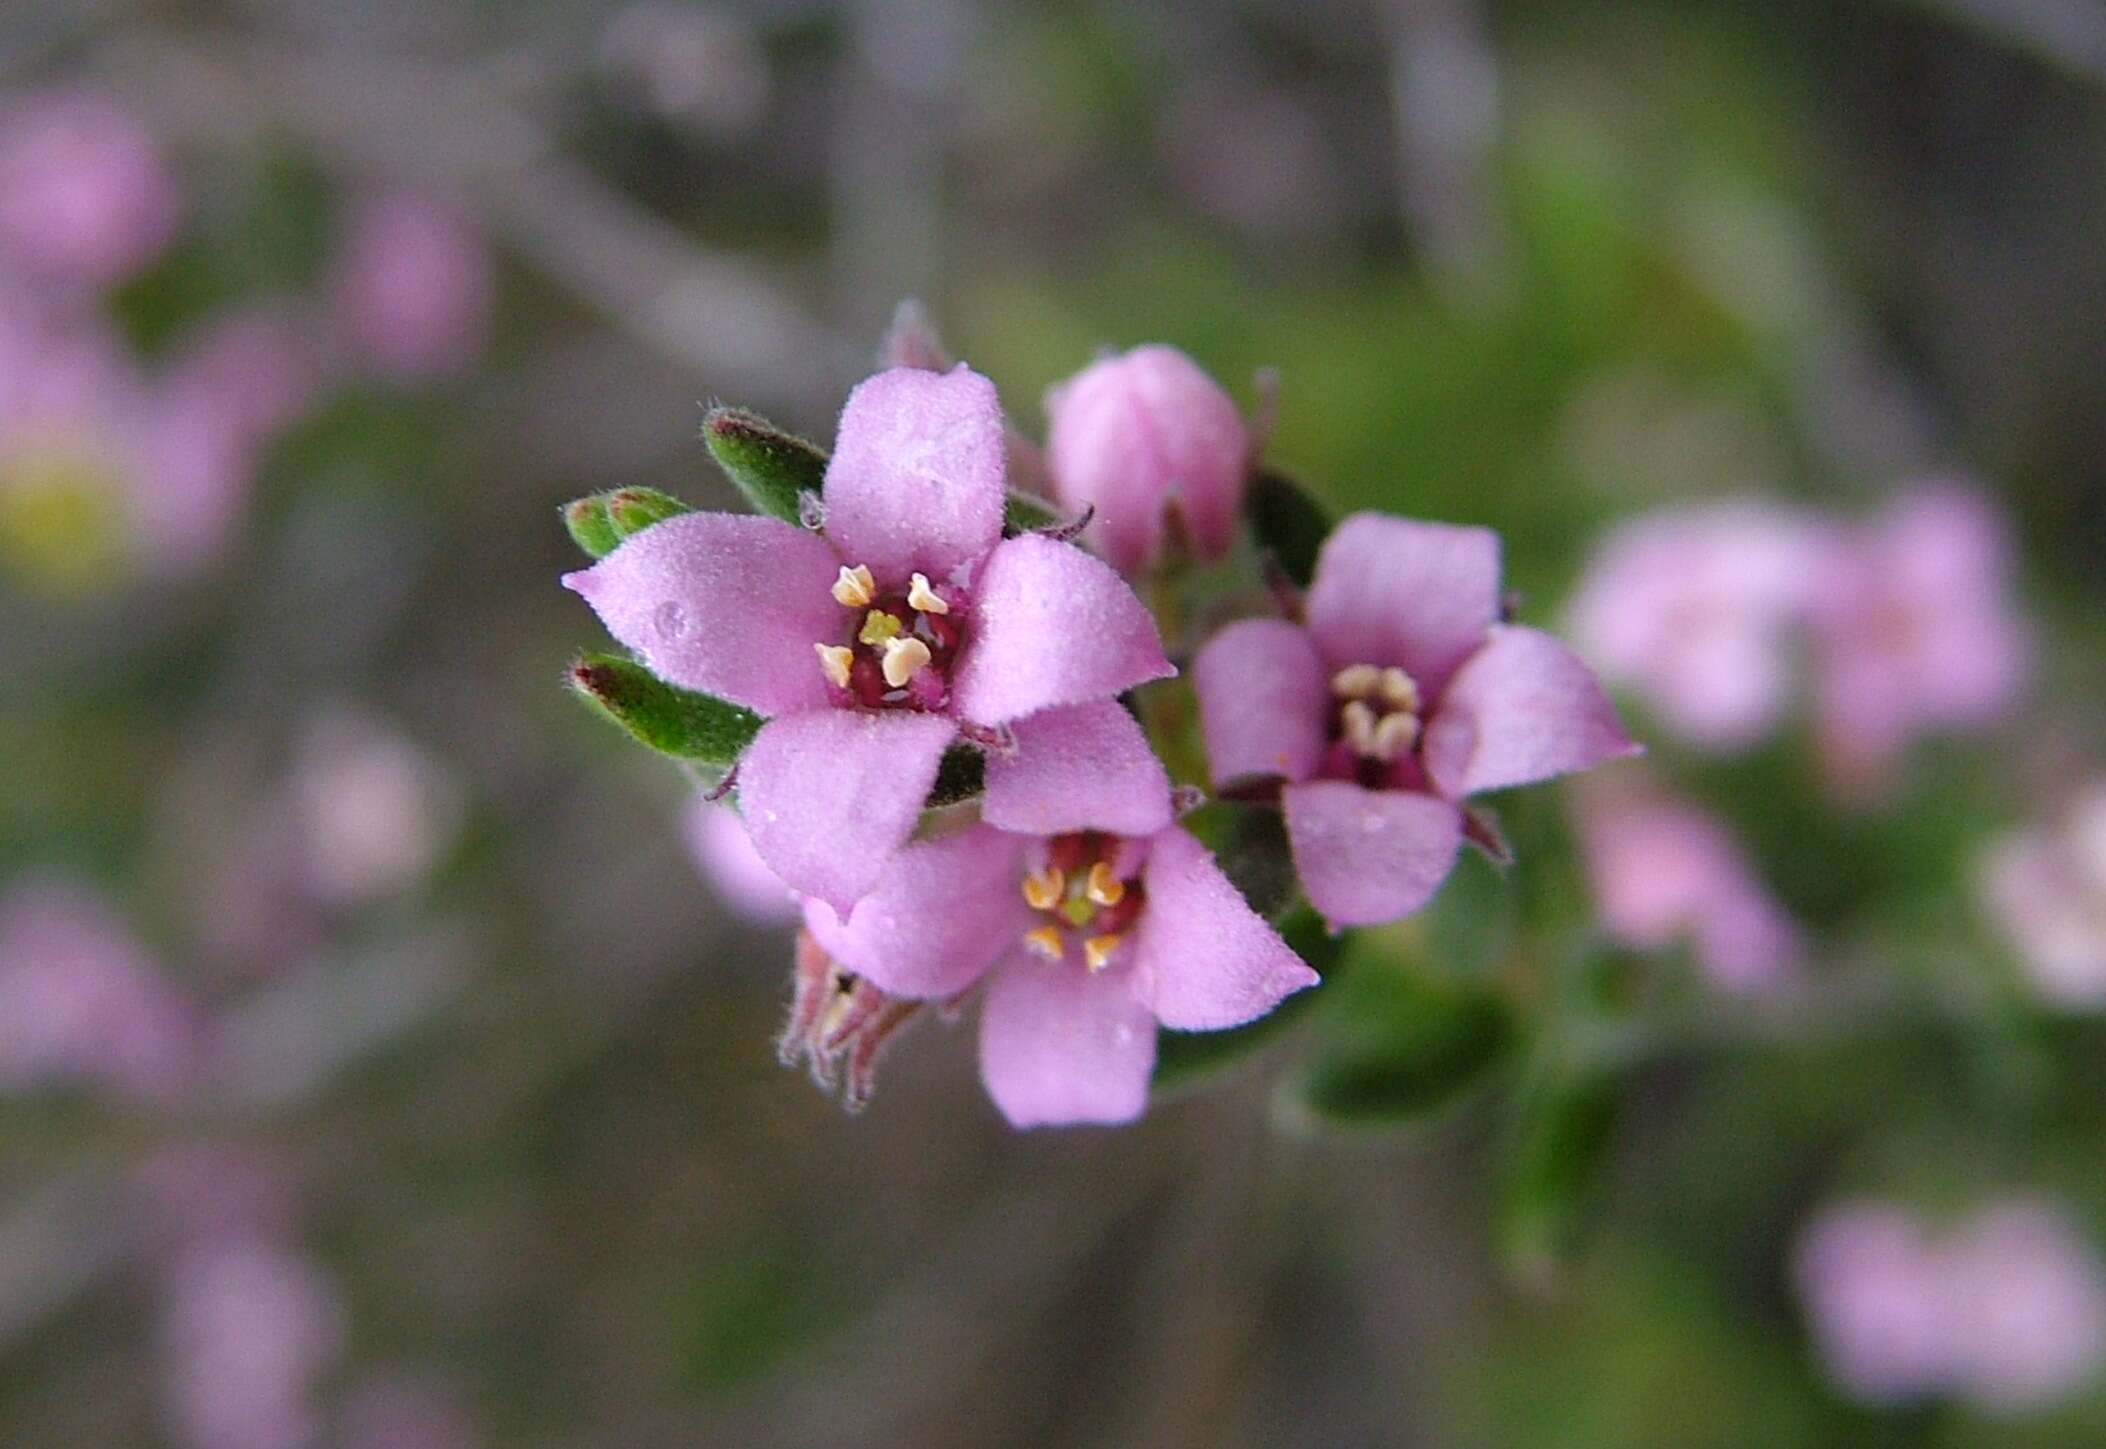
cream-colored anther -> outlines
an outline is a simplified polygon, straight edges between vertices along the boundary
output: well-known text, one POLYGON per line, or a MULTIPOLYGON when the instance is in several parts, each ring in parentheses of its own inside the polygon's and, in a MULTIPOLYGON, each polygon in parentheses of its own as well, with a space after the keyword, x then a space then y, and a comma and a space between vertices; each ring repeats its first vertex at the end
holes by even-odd
POLYGON ((1391 667, 1382 669, 1377 689, 1381 702, 1391 710, 1416 714, 1421 706, 1421 697, 1415 681, 1402 669, 1391 667))
POLYGON ((831 590, 833 597, 845 607, 858 608, 866 606, 875 599, 875 580, 867 566, 858 565, 851 567, 843 565, 831 590))
POLYGON ((1059 904, 1065 892, 1066 884, 1065 873, 1057 867, 1050 867, 1044 871, 1027 874, 1022 883, 1022 893, 1027 903, 1035 910, 1050 911, 1059 904))
POLYGON ((1340 712, 1341 731, 1346 742, 1355 753, 1365 756, 1374 754, 1377 717, 1373 709, 1362 700, 1356 699, 1344 705, 1340 712))
POLYGON ((1358 699, 1365 698, 1376 690, 1381 680, 1381 671, 1375 666, 1368 664, 1354 664, 1341 669, 1332 677, 1331 686, 1334 695, 1342 699, 1358 699))
POLYGON ((1382 761, 1389 762, 1399 759, 1411 749, 1418 737, 1420 726, 1418 718, 1411 713, 1393 713, 1383 717, 1375 727, 1370 748, 1365 752, 1382 761))
POLYGON ((925 575, 915 572, 911 577, 907 601, 910 607, 922 613, 943 615, 950 613, 950 605, 934 591, 925 575))
POLYGON ((849 647, 814 644, 814 648, 826 677, 836 688, 848 688, 853 660, 853 652, 849 647))
POLYGON ((1086 894, 1089 900, 1099 906, 1108 907, 1116 906, 1123 899, 1126 892, 1125 884, 1116 877, 1107 863, 1100 861, 1092 865, 1087 877, 1086 894))
POLYGON ((927 645, 914 637, 896 637, 886 642, 880 668, 889 687, 898 688, 904 686, 924 667, 931 663, 932 655, 927 645))
POLYGON ((1108 965, 1113 954, 1121 943, 1122 938, 1119 934, 1111 933, 1087 938, 1083 944, 1086 966, 1092 972, 1101 971, 1108 965))
POLYGON ((1023 940, 1026 947, 1034 953, 1049 961, 1060 961, 1064 955, 1064 940, 1058 928, 1046 925, 1025 933, 1023 940))

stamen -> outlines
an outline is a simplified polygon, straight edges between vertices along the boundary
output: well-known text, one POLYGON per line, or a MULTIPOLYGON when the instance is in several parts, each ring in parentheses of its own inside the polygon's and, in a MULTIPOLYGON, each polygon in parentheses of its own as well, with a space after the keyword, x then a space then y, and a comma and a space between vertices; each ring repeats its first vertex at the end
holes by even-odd
POLYGON ((910 607, 922 613, 944 615, 950 613, 950 605, 935 592, 924 574, 914 573, 911 577, 907 601, 910 607))
POLYGON ((1099 861, 1091 867, 1087 880, 1086 893, 1089 900, 1100 906, 1108 907, 1116 906, 1126 895, 1126 885, 1116 877, 1107 863, 1099 861))
POLYGON ((1417 716, 1409 713, 1394 713, 1384 717, 1375 727, 1370 753, 1377 759, 1387 762, 1396 760, 1409 751, 1418 737, 1420 726, 1417 716))
POLYGON ((1118 934, 1104 934, 1085 939, 1083 944, 1086 966, 1092 972, 1101 971, 1108 965, 1112 955, 1124 939, 1118 934))
POLYGON ((831 646, 823 644, 814 644, 814 648, 826 677, 835 687, 845 689, 849 686, 851 670, 854 658, 853 652, 848 646, 831 646))
POLYGON ((1372 708, 1363 701, 1356 699, 1343 706, 1340 712, 1340 722, 1343 734, 1349 746, 1357 753, 1364 756, 1374 754, 1377 718, 1372 708))
POLYGON ((867 566, 857 565, 852 568, 844 565, 831 589, 833 597, 845 607, 858 608, 866 606, 875 598, 875 580, 867 566))
POLYGON ((1391 667, 1381 671, 1378 689, 1381 699, 1392 710, 1415 714, 1421 709, 1421 697, 1415 681, 1403 669, 1391 667))
POLYGON ((1064 942, 1059 930, 1051 925, 1028 931, 1023 937, 1024 945, 1034 953, 1049 961, 1058 961, 1064 958, 1064 942))
POLYGON ((872 609, 866 616, 857 636, 859 642, 873 647, 880 646, 903 632, 901 621, 888 611, 872 609))
POLYGON ((1034 910, 1049 911, 1058 905, 1064 896, 1066 885, 1066 874, 1055 866, 1043 872, 1035 872, 1026 876, 1022 883, 1022 894, 1027 902, 1034 910))
POLYGON ((1369 664, 1354 664, 1339 670, 1333 677, 1331 684, 1332 692, 1341 699, 1361 699, 1374 692, 1381 681, 1381 671, 1369 664))
POLYGON ((923 668, 931 662, 932 654, 927 645, 920 640, 912 637, 888 639, 881 663, 883 675, 888 685, 894 688, 903 687, 923 668))

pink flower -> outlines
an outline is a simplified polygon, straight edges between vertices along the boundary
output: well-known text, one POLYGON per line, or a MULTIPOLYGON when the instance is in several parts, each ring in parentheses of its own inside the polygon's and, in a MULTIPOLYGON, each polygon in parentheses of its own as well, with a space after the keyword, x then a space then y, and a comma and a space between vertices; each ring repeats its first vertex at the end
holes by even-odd
POLYGON ((1575 647, 1609 682, 1633 690, 1669 730, 1702 748, 1724 751, 1748 747, 1774 727, 1791 691, 1790 633, 1807 612, 1817 550, 1815 526, 1797 514, 1763 502, 1733 502, 1654 514, 1619 527, 1598 547, 1566 615, 1575 647))
POLYGON ((456 836, 465 809, 461 785, 445 767, 380 719, 359 711, 342 709, 317 714, 305 727, 287 792, 294 832, 292 845, 297 877, 309 895, 325 905, 343 908, 367 904, 407 890, 426 874, 456 836))
POLYGON ((0 1087, 17 1091, 55 1083, 86 1083, 141 1098, 166 1098, 190 1082, 196 1065, 197 1025, 194 1015, 103 901, 85 890, 59 880, 31 878, 16 882, 0 899, 0 1087))
POLYGON ((2038 827, 2003 838, 1986 851, 1976 880, 1983 900, 2017 950, 2029 980, 2045 999, 2068 1007, 2093 1008, 2106 1004, 2106 781, 2095 781, 2082 793, 2059 828, 2038 827))
POLYGON ((1736 994, 1775 990, 1795 977, 1805 950, 1798 927, 1769 893, 1724 824, 1699 808, 1624 787, 1605 787, 1574 792, 1576 825, 1602 928, 1612 940, 1636 950, 1656 953, 1685 938, 1692 942, 1697 963, 1714 986, 1736 994))
POLYGON ((484 238, 466 219, 436 200, 409 193, 395 193, 365 200, 352 213, 332 284, 335 309, 341 326, 362 358, 386 376, 411 383, 458 374, 472 365, 486 341, 493 288, 492 266, 484 238))
POLYGON ((1170 783, 1136 722, 1114 701, 1045 710, 1017 725, 1018 752, 990 758, 981 824, 900 851, 874 889, 845 916, 819 901, 807 903, 807 927, 831 957, 893 998, 947 1000, 986 982, 979 1043, 982 1077, 997 1106, 1015 1126, 1133 1120, 1146 1106, 1158 1026, 1193 1031, 1224 1029, 1259 1017, 1318 977, 1247 904, 1198 841, 1174 823, 1170 783))
POLYGON ((149 264, 173 234, 181 207, 180 194, 151 137, 115 99, 89 90, 48 92, 15 102, 0 114, 0 257, 44 279, 100 287, 120 280, 149 264))
POLYGON ((1180 350, 1152 344, 1098 361, 1048 392, 1047 463, 1054 497, 1072 509, 1096 509, 1087 537, 1122 573, 1138 574, 1155 565, 1172 535, 1183 538, 1204 559, 1220 558, 1232 547, 1254 447, 1249 429, 1226 392, 1180 350))
POLYGON ((1499 544, 1492 532, 1361 513, 1343 520, 1324 545, 1307 602, 1307 627, 1283 620, 1248 620, 1228 626, 1202 649, 1193 667, 1204 733, 1216 786, 1279 778, 1293 856, 1310 902, 1337 927, 1392 921, 1421 907, 1445 879, 1464 833, 1463 801, 1473 794, 1541 780, 1636 752, 1587 667, 1547 633, 1500 623, 1499 544))
POLYGON ((200 1449, 293 1449, 317 1442, 320 1425, 314 1401, 319 1382, 341 1351, 344 1326, 332 1286, 309 1261, 262 1241, 207 1244, 184 1253, 170 1266, 162 1331, 164 1375, 170 1432, 178 1443, 200 1449))
POLYGON ((737 813, 699 795, 690 800, 681 817, 681 834, 698 873, 731 914, 754 925, 771 926, 791 923, 801 916, 796 897, 760 856, 737 813))
POLYGON ((564 578, 654 673, 675 684, 725 698, 770 717, 737 764, 740 808, 761 857, 793 888, 845 910, 880 881, 916 824, 944 753, 967 727, 976 737, 1047 708, 1109 698, 1139 683, 1171 674, 1152 621, 1126 584, 1103 563, 1067 544, 1033 534, 1002 540, 1004 422, 992 383, 962 367, 946 374, 898 368, 867 379, 849 396, 825 482, 823 534, 767 517, 695 512, 646 528, 592 568, 564 578))
POLYGON ((1898 1207, 1874 1201, 1855 1201, 1828 1208, 1803 1233, 1795 1256, 1795 1277, 1817 1347, 1836 1380, 1855 1397, 1875 1404, 1896 1404, 1928 1396, 1942 1389, 1949 1378, 1950 1329, 1941 1258, 1910 1215, 1898 1207))
POLYGON ((1941 730, 1982 728, 1996 720, 2016 701, 2030 672, 2031 636, 2014 594, 2012 548, 2003 516, 1986 495, 1956 484, 1932 484, 1906 492, 1871 522, 1837 532, 1817 581, 1812 619, 1815 640, 1817 732, 1831 778, 1843 793, 1863 797, 1890 789, 1900 754, 1915 735, 1941 730))

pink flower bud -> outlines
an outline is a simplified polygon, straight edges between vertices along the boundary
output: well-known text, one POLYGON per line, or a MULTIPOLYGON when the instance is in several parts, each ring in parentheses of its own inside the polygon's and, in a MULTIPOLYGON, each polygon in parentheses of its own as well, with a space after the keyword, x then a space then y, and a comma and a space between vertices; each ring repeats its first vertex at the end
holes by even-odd
POLYGON ((1229 395, 1185 354, 1169 346, 1151 345, 1097 362, 1048 392, 1048 461, 1054 495, 1071 508, 1097 510, 1087 537, 1121 571, 1132 575, 1150 568, 1162 554, 1173 508, 1183 537, 1202 558, 1219 558, 1230 549, 1251 463, 1252 437, 1229 395))

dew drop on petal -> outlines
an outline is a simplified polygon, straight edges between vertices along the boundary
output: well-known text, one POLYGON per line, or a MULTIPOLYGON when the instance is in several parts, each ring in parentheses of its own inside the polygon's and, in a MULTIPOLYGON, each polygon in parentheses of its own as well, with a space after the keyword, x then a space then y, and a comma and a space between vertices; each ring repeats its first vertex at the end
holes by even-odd
POLYGON ((678 601, 668 600, 655 607, 652 617, 653 625, 662 640, 669 642, 679 639, 687 630, 688 621, 685 609, 678 601))

